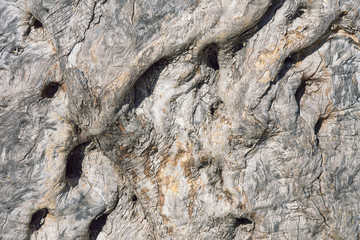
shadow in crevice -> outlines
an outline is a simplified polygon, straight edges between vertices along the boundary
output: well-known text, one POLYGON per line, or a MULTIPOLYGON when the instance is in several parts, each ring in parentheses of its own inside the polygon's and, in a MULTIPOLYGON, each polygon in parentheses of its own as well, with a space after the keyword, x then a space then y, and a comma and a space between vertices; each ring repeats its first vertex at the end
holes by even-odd
POLYGON ((144 100, 150 96, 153 92, 161 73, 165 68, 168 64, 168 60, 164 59, 160 59, 160 60, 151 65, 139 78, 134 85, 131 92, 128 95, 126 100, 124 101, 128 103, 131 102, 131 106, 130 110, 136 108, 138 108, 144 100))
POLYGON ((89 141, 84 143, 83 143, 74 147, 72 151, 69 154, 67 159, 66 170, 66 178, 67 182, 70 186, 74 187, 79 184, 78 183, 82 173, 82 163, 85 156, 85 150, 87 146, 92 142, 89 141))
POLYGON ((233 228, 235 236, 237 232, 249 232, 253 231, 255 227, 255 223, 251 218, 247 217, 238 217, 240 218, 235 218, 233 224, 233 228))
POLYGON ((219 64, 218 59, 219 47, 216 43, 212 43, 208 45, 199 53, 200 61, 202 62, 208 67, 216 71, 219 70, 219 64))
POLYGON ((289 23, 292 23, 295 19, 299 18, 304 14, 306 9, 307 9, 304 5, 300 5, 296 10, 294 13, 288 20, 289 23))
POLYGON ((260 30, 265 26, 273 19, 276 14, 276 13, 283 5, 285 1, 286 0, 275 0, 272 4, 267 10, 265 14, 263 16, 261 20, 259 21, 258 26, 259 30, 260 30))
POLYGON ((209 111, 210 111, 210 115, 215 118, 220 116, 220 112, 222 111, 224 107, 224 103, 220 100, 216 101, 212 104, 211 105, 209 111))
POLYGON ((50 83, 45 86, 44 87, 41 94, 42 98, 53 98, 59 89, 60 88, 60 84, 56 82, 52 82, 50 83))
POLYGON ((25 37, 29 36, 32 30, 32 29, 36 29, 35 30, 43 27, 43 26, 42 22, 35 17, 32 13, 28 12, 27 14, 27 18, 28 26, 23 35, 25 37))
POLYGON ((243 225, 249 225, 251 224, 252 226, 253 222, 253 221, 247 218, 243 217, 244 218, 236 218, 234 224, 234 228, 236 228, 243 225))
POLYGON ((320 117, 316 123, 314 127, 314 131, 315 135, 319 135, 318 134, 325 119, 321 117, 320 117))
POLYGON ((134 203, 138 201, 138 199, 136 195, 137 194, 133 194, 131 198, 132 202, 134 202, 134 203))
POLYGON ((34 232, 40 229, 41 227, 44 223, 46 217, 48 213, 48 209, 46 207, 35 212, 32 216, 31 220, 29 224, 29 231, 30 235, 34 232))
POLYGON ((300 108, 301 100, 304 95, 306 91, 306 83, 307 82, 303 81, 302 82, 298 88, 295 93, 295 99, 297 103, 298 107, 298 113, 300 113, 300 108))
POLYGON ((96 240, 99 234, 102 230, 105 225, 107 220, 108 214, 103 213, 94 219, 91 223, 89 227, 89 240, 96 240))
POLYGON ((285 1, 283 0, 276 0, 267 10, 263 16, 257 24, 237 37, 233 40, 234 44, 232 51, 233 53, 234 54, 239 51, 244 47, 244 44, 265 26, 273 19, 278 9, 280 9, 283 5, 285 1))

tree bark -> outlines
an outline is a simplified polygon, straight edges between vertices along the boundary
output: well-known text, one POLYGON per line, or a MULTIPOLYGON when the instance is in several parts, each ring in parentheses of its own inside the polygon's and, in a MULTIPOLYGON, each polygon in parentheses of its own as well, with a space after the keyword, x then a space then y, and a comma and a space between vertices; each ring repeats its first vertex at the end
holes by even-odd
POLYGON ((135 0, 41 0, 1 0, 0 6, 0 239, 359 239, 360 213, 360 111, 360 2, 356 0, 219 0, 155 1, 135 0))

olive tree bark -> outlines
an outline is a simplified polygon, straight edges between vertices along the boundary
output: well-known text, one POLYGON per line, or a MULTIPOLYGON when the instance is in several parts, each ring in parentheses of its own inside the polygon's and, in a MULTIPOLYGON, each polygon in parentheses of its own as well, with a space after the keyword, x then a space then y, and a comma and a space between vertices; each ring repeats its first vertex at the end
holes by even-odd
POLYGON ((0 0, 0 239, 351 239, 360 239, 360 2, 356 0, 132 0, 0 0))

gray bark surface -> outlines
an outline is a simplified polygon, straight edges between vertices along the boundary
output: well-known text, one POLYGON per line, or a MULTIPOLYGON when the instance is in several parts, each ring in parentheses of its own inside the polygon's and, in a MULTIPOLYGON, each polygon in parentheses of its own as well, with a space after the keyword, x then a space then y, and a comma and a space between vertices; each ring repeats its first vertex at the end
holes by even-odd
POLYGON ((0 0, 0 239, 328 239, 360 239, 360 2, 356 0, 155 0, 151 1, 141 0, 0 0))

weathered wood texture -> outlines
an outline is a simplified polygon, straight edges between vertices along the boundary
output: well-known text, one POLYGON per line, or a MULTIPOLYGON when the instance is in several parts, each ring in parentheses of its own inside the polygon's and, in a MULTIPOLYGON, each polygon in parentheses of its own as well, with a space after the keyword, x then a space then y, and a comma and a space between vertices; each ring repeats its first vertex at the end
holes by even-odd
POLYGON ((359 0, 129 0, 0 0, 0 239, 328 239, 359 239, 360 213, 360 16, 359 0))

